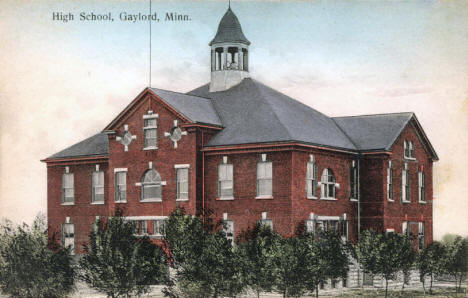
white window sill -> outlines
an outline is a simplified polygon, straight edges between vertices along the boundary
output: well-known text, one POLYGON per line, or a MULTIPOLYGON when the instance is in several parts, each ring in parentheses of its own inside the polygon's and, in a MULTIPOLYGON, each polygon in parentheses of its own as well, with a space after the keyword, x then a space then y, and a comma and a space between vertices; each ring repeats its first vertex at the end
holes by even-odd
POLYGON ((234 197, 219 197, 221 198, 217 198, 216 200, 225 201, 234 200, 234 197))
POLYGON ((312 200, 317 200, 318 198, 314 196, 307 196, 307 199, 312 200))
POLYGON ((404 158, 405 160, 416 161, 416 158, 412 157, 407 157, 405 156, 404 158))
POLYGON ((91 202, 91 205, 104 205, 104 201, 100 202, 91 202))
POLYGON ((402 200, 402 203, 407 204, 411 203, 411 201, 406 200, 402 200))
POLYGON ((336 200, 338 199, 330 197, 324 198, 326 197, 321 197, 320 200, 334 201, 338 201, 336 200))
POLYGON ((154 150, 158 149, 158 147, 144 147, 143 150, 154 150))
POLYGON ((394 199, 388 199, 387 198, 388 202, 393 202, 391 203, 395 202, 394 199))
POLYGON ((273 199, 273 196, 269 195, 266 195, 262 196, 256 196, 255 199, 273 199))
POLYGON ((125 201, 116 201, 114 202, 118 204, 121 203, 127 203, 126 199, 125 201))
POLYGON ((353 202, 358 202, 358 200, 354 198, 350 198, 350 201, 353 202))
POLYGON ((149 238, 152 239, 161 239, 165 236, 163 235, 149 235, 149 238))
POLYGON ((422 204, 427 204, 427 201, 423 201, 419 200, 419 203, 422 204))
POLYGON ((141 203, 152 202, 162 202, 162 199, 158 198, 154 198, 156 199, 150 199, 140 200, 141 203))
POLYGON ((73 202, 62 202, 61 205, 66 206, 71 206, 76 204, 73 202))
POLYGON ((189 201, 188 197, 187 199, 176 199, 176 202, 182 202, 189 201))

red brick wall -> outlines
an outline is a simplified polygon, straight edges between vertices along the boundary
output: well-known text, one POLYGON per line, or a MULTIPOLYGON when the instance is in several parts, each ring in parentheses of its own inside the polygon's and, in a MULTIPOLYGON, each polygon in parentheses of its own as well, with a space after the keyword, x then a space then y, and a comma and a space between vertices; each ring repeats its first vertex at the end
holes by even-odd
POLYGON ((357 203, 350 200, 350 169, 354 155, 348 154, 314 150, 309 152, 297 151, 293 151, 292 197, 292 201, 294 221, 296 225, 308 219, 311 212, 319 216, 341 216, 346 213, 348 221, 349 239, 353 241, 356 239, 357 225, 357 203), (340 186, 336 191, 336 200, 334 201, 320 199, 320 187, 317 188, 317 199, 308 199, 306 193, 306 169, 307 163, 310 159, 310 154, 314 154, 315 159, 318 169, 318 180, 319 182, 324 169, 328 168, 332 170, 335 176, 336 181, 340 186))
POLYGON ((366 155, 360 161, 360 175, 361 199, 361 230, 368 229, 373 229, 379 231, 383 231, 384 229, 382 220, 384 199, 384 183, 386 183, 386 173, 383 166, 383 159, 386 157, 382 155, 366 155))
POLYGON ((160 102, 153 100, 149 101, 145 99, 131 111, 131 116, 118 124, 117 133, 109 138, 109 170, 109 183, 110 205, 111 209, 118 207, 124 209, 125 215, 133 216, 154 215, 168 215, 178 204, 184 208, 190 213, 194 213, 196 205, 196 133, 190 133, 182 138, 178 143, 178 148, 174 148, 174 144, 169 138, 164 136, 164 132, 170 132, 174 120, 179 120, 179 126, 183 124, 182 120, 166 109, 160 102), (148 164, 151 160, 154 169, 160 174, 162 181, 166 181, 167 185, 162 187, 162 202, 150 202, 144 203, 140 202, 141 194, 141 187, 134 185, 141 181, 143 175, 148 168, 148 164), (149 109, 159 115, 157 132, 158 136, 158 150, 143 150, 144 139, 143 132, 143 117, 149 109), (175 164, 189 164, 189 202, 176 202, 176 175, 175 164), (114 168, 127 168, 127 203, 114 203, 114 168), (124 124, 127 124, 132 135, 136 135, 136 139, 129 145, 127 153, 124 150, 124 146, 115 140, 115 136, 119 136, 123 134, 124 124))
POLYGON ((109 197, 107 189, 109 178, 107 174, 107 165, 104 163, 100 163, 100 170, 104 171, 105 175, 105 205, 91 205, 91 176, 95 168, 96 163, 89 164, 69 164, 69 173, 74 173, 74 186, 75 190, 74 197, 74 205, 66 206, 61 204, 62 196, 62 176, 65 171, 65 165, 48 166, 47 170, 48 180, 48 198, 47 207, 49 234, 51 237, 55 232, 58 240, 61 238, 61 224, 65 223, 66 217, 70 217, 70 222, 75 224, 75 242, 76 252, 80 254, 83 244, 87 242, 92 222, 94 222, 96 216, 108 215, 109 197))
MULTIPOLYGON (((386 181, 384 185, 385 195, 384 203, 385 213, 384 225, 386 229, 391 228, 398 232, 402 231, 402 221, 425 222, 426 238, 426 243, 431 243, 433 238, 432 216, 433 200, 433 170, 432 161, 429 154, 424 148, 413 125, 409 125, 402 133, 396 142, 392 149, 392 154, 390 158, 392 162, 394 171, 394 202, 389 202, 386 198, 387 188, 386 181), (402 185, 401 180, 402 171, 405 161, 408 163, 410 178, 410 203, 402 203, 401 198, 401 189, 402 185), (422 167, 424 168, 426 187, 426 204, 419 203, 418 194, 418 173, 422 167), (416 160, 404 160, 404 140, 412 141, 415 145, 415 156, 416 160)), ((388 161, 384 161, 383 164, 385 174, 388 166, 388 161)))
POLYGON ((265 151, 268 161, 272 161, 273 165, 273 199, 256 199, 256 176, 257 162, 261 160, 261 153, 232 153, 206 156, 205 169, 205 207, 214 212, 213 217, 221 221, 223 213, 228 213, 228 219, 234 221, 236 234, 249 227, 253 227, 257 221, 262 218, 262 212, 267 212, 267 218, 273 220, 274 229, 283 235, 292 235, 291 206, 291 152, 271 152, 265 151), (234 193, 234 200, 230 201, 217 200, 218 165, 222 162, 223 155, 228 156, 228 163, 233 164, 234 193))

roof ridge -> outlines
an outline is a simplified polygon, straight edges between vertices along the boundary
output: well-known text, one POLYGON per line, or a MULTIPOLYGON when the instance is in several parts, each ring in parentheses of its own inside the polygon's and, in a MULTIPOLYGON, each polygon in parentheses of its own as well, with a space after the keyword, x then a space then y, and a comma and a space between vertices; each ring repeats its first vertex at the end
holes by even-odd
MULTIPOLYGON (((283 122, 281 121, 279 116, 278 116, 276 111, 272 108, 270 103, 266 101, 263 93, 256 83, 268 88, 269 87, 263 84, 258 81, 251 78, 246 78, 243 80, 248 79, 250 79, 258 92, 262 95, 261 98, 262 102, 265 103, 272 112, 274 116, 281 125, 286 132, 289 138, 293 139, 293 135, 292 134, 283 122)), ((269 88, 270 89, 274 91, 276 91, 276 90, 269 88)), ((282 93, 281 92, 282 95, 287 96, 282 93)))
POLYGON ((357 115, 345 116, 341 116, 329 117, 333 119, 342 118, 364 117, 379 116, 398 115, 409 114, 413 115, 416 113, 412 112, 395 112, 393 113, 387 113, 369 114, 357 115))
MULTIPOLYGON (((310 106, 305 104, 298 100, 281 92, 270 87, 254 79, 251 80, 261 85, 266 88, 267 88, 284 96, 298 104, 302 105, 308 109, 313 111, 328 119, 336 126, 337 130, 341 132, 348 140, 354 147, 357 151, 359 148, 352 140, 343 130, 333 118, 317 110, 310 106)), ((285 128, 288 133, 290 137, 293 137, 291 133, 285 125, 280 121, 280 122, 284 128, 285 126, 285 128)), ((276 117, 278 118, 274 109, 272 109, 276 117)))
POLYGON ((188 93, 192 91, 186 92, 181 92, 175 91, 164 89, 152 87, 149 88, 153 90, 158 90, 167 92, 176 93, 182 95, 194 97, 205 99, 211 100, 211 98, 196 95, 188 94, 188 93))
POLYGON ((360 146, 357 146, 357 145, 352 139, 343 129, 335 120, 333 117, 330 117, 330 118, 335 124, 338 128, 346 137, 350 142, 356 149, 357 150, 361 150, 360 146))

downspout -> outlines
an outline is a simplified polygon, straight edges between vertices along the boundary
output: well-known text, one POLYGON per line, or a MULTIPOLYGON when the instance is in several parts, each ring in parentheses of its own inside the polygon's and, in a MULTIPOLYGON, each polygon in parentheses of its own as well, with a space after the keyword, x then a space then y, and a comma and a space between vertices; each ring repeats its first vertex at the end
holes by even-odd
POLYGON ((361 154, 358 155, 357 166, 357 197, 358 203, 357 201, 358 207, 357 213, 358 229, 358 239, 359 241, 361 226, 361 214, 360 216, 361 210, 361 204, 360 202, 361 198, 360 194, 361 190, 360 185, 360 164, 361 154))
MULTIPOLYGON (((205 181, 204 177, 205 171, 205 155, 203 150, 202 153, 202 210, 203 222, 205 219, 204 217, 205 213, 205 181)), ((202 129, 202 150, 204 146, 204 133, 202 129)))

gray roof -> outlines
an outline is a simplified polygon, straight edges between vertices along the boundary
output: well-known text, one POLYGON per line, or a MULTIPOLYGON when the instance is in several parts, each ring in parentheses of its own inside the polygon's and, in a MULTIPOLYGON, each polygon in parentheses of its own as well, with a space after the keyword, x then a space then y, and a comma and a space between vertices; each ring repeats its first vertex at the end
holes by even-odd
POLYGON ((359 150, 389 150, 402 131, 414 115, 414 113, 408 112, 406 113, 383 114, 343 117, 334 117, 333 119, 353 142, 359 150))
POLYGON ((91 156, 103 155, 107 155, 109 151, 108 135, 104 133, 100 133, 88 138, 65 149, 47 158, 48 159, 56 159, 76 157, 91 156))
POLYGON ((153 92, 171 106, 190 120, 194 122, 199 123, 212 124, 218 126, 222 126, 222 123, 215 110, 210 99, 176 92, 153 88, 150 88, 152 92, 153 92))
POLYGON ((207 146, 233 145, 239 144, 295 141, 331 147, 353 150, 357 149, 354 145, 331 118, 291 98, 252 79, 247 78, 237 85, 225 91, 215 92, 209 92, 209 85, 203 85, 187 94, 212 98, 213 105, 221 119, 225 128, 212 137, 207 146))
POLYGON ((217 32, 213 40, 209 44, 210 46, 215 43, 232 42, 243 43, 250 46, 250 40, 249 42, 243 33, 241 26, 237 17, 232 11, 230 6, 222 18, 219 24, 217 32))

